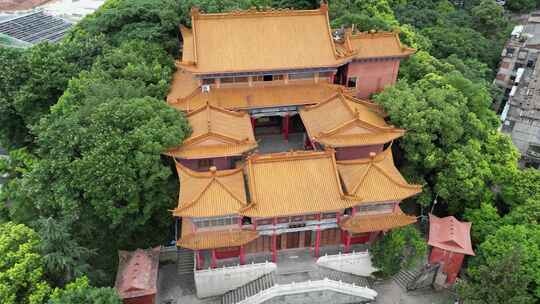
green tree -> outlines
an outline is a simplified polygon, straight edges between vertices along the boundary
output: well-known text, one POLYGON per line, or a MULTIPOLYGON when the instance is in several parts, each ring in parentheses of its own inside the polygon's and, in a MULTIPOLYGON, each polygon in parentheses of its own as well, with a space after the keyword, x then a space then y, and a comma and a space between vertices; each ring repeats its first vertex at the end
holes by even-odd
POLYGON ((510 10, 516 12, 526 12, 530 11, 535 8, 536 4, 536 0, 507 0, 505 6, 510 10))
POLYGON ((467 208, 464 214, 464 219, 468 221, 473 223, 471 230, 471 237, 473 244, 480 244, 488 237, 495 234, 498 229, 503 223, 501 218, 498 213, 497 209, 490 203, 485 202, 480 205, 480 208, 467 208))
POLYGON ((102 34, 105 36, 109 44, 117 46, 129 40, 139 40, 159 44, 166 50, 172 54, 177 55, 179 50, 178 27, 185 11, 181 9, 181 1, 171 0, 116 0, 109 1, 100 7, 95 13, 84 18, 76 27, 76 31, 83 31, 95 36, 102 34))
POLYGON ((384 277, 388 277, 397 273, 402 269, 407 269, 415 266, 424 256, 427 250, 427 246, 425 241, 416 227, 410 225, 402 228, 392 230, 376 241, 371 247, 371 253, 374 266, 378 268, 380 272, 384 277))
POLYGON ((504 11, 502 6, 498 5, 494 0, 483 0, 476 6, 471 9, 471 14, 473 18, 475 24, 475 28, 481 32, 490 36, 496 35, 505 29, 508 25, 508 21, 504 15, 504 11))
POLYGON ((24 225, 11 222, 0 224, 0 267, 0 302, 6 304, 41 304, 46 300, 50 292, 50 288, 43 278, 43 272, 42 259, 39 253, 39 239, 36 233, 31 229, 24 225))
POLYGON ((26 62, 23 58, 24 51, 16 48, 6 48, 2 47, 0 50, 0 69, 3 73, 0 73, 0 146, 9 147, 13 145, 17 146, 29 140, 26 138, 28 130, 25 126, 24 118, 18 112, 13 102, 14 99, 20 86, 22 86, 28 77, 28 67, 26 62))
POLYGON ((420 31, 422 34, 429 38, 432 43, 432 47, 430 51, 432 55, 438 58, 445 58, 454 54, 460 58, 475 59, 487 64, 493 69, 497 64, 502 46, 498 41, 490 40, 485 37, 480 33, 469 27, 459 26, 455 24, 447 24, 426 28, 420 31))
POLYGON ((88 263, 89 258, 94 252, 79 245, 68 230, 70 226, 51 218, 43 218, 38 221, 38 232, 41 237, 39 247, 42 257, 45 273, 54 286, 63 286, 77 277, 89 272, 90 266, 88 263))
POLYGON ((51 296, 48 304, 79 304, 83 303, 88 304, 121 304, 122 302, 114 288, 100 288, 91 286, 88 279, 85 277, 81 277, 66 286, 65 289, 55 289, 51 296))
POLYGON ((502 257, 503 258, 493 265, 479 265, 466 281, 458 281, 457 290, 460 296, 464 301, 465 304, 481 304, 502 303, 525 304, 534 303, 534 297, 527 292, 527 287, 531 282, 531 275, 522 275, 523 269, 522 253, 519 251, 513 251, 502 257))
POLYGON ((465 285, 461 289, 462 296, 470 303, 531 303, 540 300, 540 227, 536 227, 516 225, 517 226, 502 226, 495 234, 488 237, 476 250, 476 256, 472 260, 467 270, 467 277, 465 285))
POLYGON ((508 214, 504 216, 504 222, 510 224, 519 225, 517 224, 530 225, 540 225, 540 194, 533 197, 528 199, 524 202, 518 206, 514 206, 508 214))
POLYGON ((401 81, 396 86, 388 88, 374 99, 386 109, 392 123, 408 130, 399 145, 404 153, 403 172, 415 181, 421 180, 426 183, 423 193, 417 200, 423 203, 430 203, 435 197, 425 197, 432 193, 448 203, 452 212, 462 212, 466 207, 477 206, 480 202, 491 198, 491 187, 497 184, 515 168, 518 155, 509 138, 496 132, 497 118, 489 108, 490 102, 490 92, 483 86, 466 79, 458 71, 442 75, 430 74, 411 84, 401 81), (454 189, 460 189, 458 194, 454 189))
POLYGON ((523 170, 517 170, 513 172, 515 174, 508 175, 504 183, 502 183, 500 192, 502 200, 507 207, 510 208, 521 205, 530 198, 540 195, 540 171, 533 169, 527 169, 523 170))
POLYGON ((2 120, 0 124, 0 138, 7 147, 19 147, 32 144, 33 137, 29 130, 31 126, 37 123, 39 119, 48 113, 50 106, 55 104, 66 88, 70 79, 77 76, 79 72, 90 67, 94 59, 105 47, 102 36, 89 36, 82 33, 75 39, 67 39, 58 44, 41 43, 24 51, 16 51, 4 50, 0 51, 0 63, 6 67, 1 67, 3 72, 0 78, 0 116, 2 120))
POLYGON ((332 26, 337 27, 344 26, 349 27, 354 23, 360 31, 377 30, 389 30, 399 25, 394 15, 394 13, 387 0, 350 1, 344 0, 337 0, 329 2, 329 14, 332 26))

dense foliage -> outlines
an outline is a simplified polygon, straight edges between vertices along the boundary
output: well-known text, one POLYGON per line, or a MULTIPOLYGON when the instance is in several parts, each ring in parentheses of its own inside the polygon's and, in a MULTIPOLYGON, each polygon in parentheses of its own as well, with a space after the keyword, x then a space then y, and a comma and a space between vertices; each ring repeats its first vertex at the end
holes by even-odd
POLYGON ((12 222, 7 222, 0 225, 0 267, 0 299, 3 304, 18 304, 22 303, 39 304, 46 300, 50 292, 50 288, 43 278, 44 276, 43 261, 39 251, 39 239, 37 234, 31 229, 22 224, 16 224, 12 222))
POLYGON ((383 277, 388 277, 396 274, 402 269, 408 269, 415 266, 420 262, 427 251, 427 245, 420 233, 414 226, 410 225, 402 228, 392 230, 381 237, 373 244, 370 249, 374 265, 379 271, 383 277))

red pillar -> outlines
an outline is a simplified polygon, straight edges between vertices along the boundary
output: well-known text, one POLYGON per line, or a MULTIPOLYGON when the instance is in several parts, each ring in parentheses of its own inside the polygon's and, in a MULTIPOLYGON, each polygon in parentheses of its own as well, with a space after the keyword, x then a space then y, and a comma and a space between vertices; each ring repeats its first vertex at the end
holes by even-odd
POLYGON ((277 236, 274 231, 274 234, 272 236, 272 262, 274 262, 274 264, 277 260, 277 236))
POLYGON ((253 129, 255 129, 256 123, 256 118, 252 117, 251 118, 251 124, 253 129))
POLYGON ((217 261, 215 249, 212 249, 211 252, 211 268, 216 268, 217 266, 217 261))
POLYGON ((347 231, 344 230, 344 233, 346 233, 345 248, 345 252, 349 252, 350 251, 351 241, 351 233, 347 231))
POLYGON ((284 139, 287 140, 288 140, 289 136, 289 121, 290 119, 289 114, 286 114, 283 118, 283 131, 284 139))
POLYGON ((240 246, 240 264, 243 265, 245 264, 245 257, 244 246, 242 246, 244 245, 240 246))
POLYGON ((315 249, 315 257, 318 257, 319 255, 320 240, 321 236, 320 225, 318 225, 317 228, 316 232, 315 249))

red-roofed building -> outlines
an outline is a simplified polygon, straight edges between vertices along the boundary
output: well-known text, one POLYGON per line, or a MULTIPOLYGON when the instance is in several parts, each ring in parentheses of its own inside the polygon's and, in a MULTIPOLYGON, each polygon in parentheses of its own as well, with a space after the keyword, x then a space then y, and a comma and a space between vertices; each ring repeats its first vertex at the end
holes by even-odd
POLYGON ((146 250, 140 249, 131 252, 125 251, 119 251, 119 265, 115 285, 117 291, 124 304, 155 304, 156 289, 159 259, 160 247, 155 248, 146 250))
POLYGON ((446 282, 450 284, 454 283, 461 268, 465 255, 475 255, 472 248, 470 234, 471 222, 459 222, 455 217, 451 216, 440 218, 431 214, 429 216, 430 227, 428 245, 432 246, 432 248, 429 260, 430 264, 440 263, 443 271, 447 276, 446 282))

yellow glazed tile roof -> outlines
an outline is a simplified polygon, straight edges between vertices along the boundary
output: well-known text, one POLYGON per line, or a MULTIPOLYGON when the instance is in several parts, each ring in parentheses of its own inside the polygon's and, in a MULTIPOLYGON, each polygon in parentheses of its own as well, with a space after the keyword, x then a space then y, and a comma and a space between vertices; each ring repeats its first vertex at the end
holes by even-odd
POLYGON ((355 205, 355 198, 344 196, 337 173, 333 151, 313 152, 298 151, 293 152, 258 155, 254 155, 248 159, 246 169, 249 191, 251 198, 251 204, 240 213, 244 215, 258 217, 271 217, 340 210, 355 205))
POLYGON ((373 103, 348 96, 341 93, 339 93, 316 105, 305 107, 299 111, 303 122, 310 137, 313 140, 332 147, 341 147, 380 144, 386 143, 404 135, 404 130, 395 128, 386 124, 383 117, 383 112, 381 107, 373 103))
POLYGON ((409 185, 394 165, 390 146, 386 150, 370 158, 357 160, 341 161, 337 162, 338 169, 347 193, 361 199, 361 203, 371 203, 393 201, 399 201, 421 192, 421 185, 409 185))
POLYGON ((328 7, 324 3, 319 10, 270 10, 264 11, 250 10, 225 13, 203 14, 196 8, 192 8, 192 29, 181 28, 184 42, 182 64, 186 69, 199 74, 236 72, 247 71, 262 71, 336 66, 340 64, 340 59, 336 52, 330 29, 327 11, 328 7))
POLYGON ((296 105, 315 104, 328 98, 343 89, 342 86, 325 83, 303 83, 274 85, 258 84, 252 87, 229 87, 213 88, 207 93, 202 93, 200 89, 193 94, 185 98, 176 99, 170 94, 168 100, 169 105, 183 111, 188 111, 200 107, 208 102, 213 105, 232 110, 296 105))
POLYGON ((400 41, 398 32, 362 32, 353 34, 349 31, 346 31, 343 43, 337 47, 343 52, 356 59, 376 58, 395 57, 405 57, 415 53, 414 49, 403 46, 400 41))
POLYGON ((222 170, 218 171, 212 166, 208 172, 195 172, 177 163, 176 166, 180 181, 180 190, 178 207, 172 211, 174 216, 189 217, 213 217, 237 214, 240 209, 247 206, 247 202, 242 168, 230 170, 222 170))
POLYGON ((184 141, 182 145, 168 150, 166 154, 176 157, 194 159, 240 155, 257 147, 249 115, 244 112, 236 112, 230 111, 207 104, 187 114, 187 118, 192 128, 192 133, 190 137, 184 141))
POLYGON ((236 230, 222 230, 200 231, 194 233, 183 235, 181 239, 176 242, 178 246, 194 250, 199 250, 232 247, 244 245, 254 240, 258 237, 258 233, 256 231, 235 229, 236 230))
POLYGON ((400 209, 394 213, 363 215, 358 215, 353 217, 349 217, 341 221, 340 226, 343 229, 353 233, 361 233, 385 230, 388 230, 394 228, 402 227, 416 222, 416 217, 406 215, 400 209))
POLYGON ((181 68, 177 68, 176 72, 174 73, 167 98, 167 101, 170 103, 180 99, 184 99, 194 95, 201 91, 198 80, 194 78, 193 74, 184 70, 181 68))

